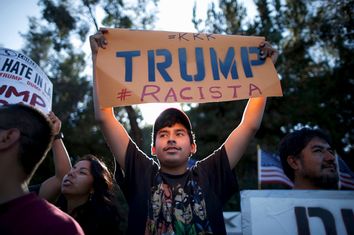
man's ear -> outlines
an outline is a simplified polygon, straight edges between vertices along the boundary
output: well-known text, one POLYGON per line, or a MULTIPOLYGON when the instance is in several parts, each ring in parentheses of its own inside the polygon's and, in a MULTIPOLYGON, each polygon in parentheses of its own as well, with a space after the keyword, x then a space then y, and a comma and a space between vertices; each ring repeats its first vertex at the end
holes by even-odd
POLYGON ((194 142, 191 146, 191 155, 195 154, 197 150, 197 146, 194 142))
POLYGON ((300 164, 299 158, 292 155, 289 155, 287 158, 287 162, 291 168, 295 169, 293 170, 298 170, 300 166, 299 164, 300 164))
POLYGON ((0 133, 0 149, 5 149, 9 147, 15 143, 19 140, 21 135, 20 131, 16 128, 12 128, 5 130, 1 130, 0 133))
POLYGON ((156 148, 157 147, 153 146, 151 148, 151 154, 154 156, 156 156, 156 148))

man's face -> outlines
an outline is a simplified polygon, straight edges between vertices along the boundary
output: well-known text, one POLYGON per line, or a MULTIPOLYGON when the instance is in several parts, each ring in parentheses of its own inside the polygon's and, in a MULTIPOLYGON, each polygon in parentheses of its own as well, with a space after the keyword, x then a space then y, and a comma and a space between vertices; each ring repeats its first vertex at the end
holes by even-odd
POLYGON ((159 130, 156 135, 156 140, 155 145, 152 149, 152 154, 157 156, 160 162, 162 170, 167 169, 179 169, 182 171, 179 173, 184 173, 187 166, 188 158, 195 152, 196 148, 195 144, 191 144, 187 129, 181 124, 177 123, 170 127, 165 127, 159 130))
POLYGON ((298 170, 297 175, 311 183, 315 186, 324 189, 337 188, 338 176, 336 165, 336 161, 333 150, 326 141, 319 138, 313 138, 301 152, 298 166, 299 166, 298 170))

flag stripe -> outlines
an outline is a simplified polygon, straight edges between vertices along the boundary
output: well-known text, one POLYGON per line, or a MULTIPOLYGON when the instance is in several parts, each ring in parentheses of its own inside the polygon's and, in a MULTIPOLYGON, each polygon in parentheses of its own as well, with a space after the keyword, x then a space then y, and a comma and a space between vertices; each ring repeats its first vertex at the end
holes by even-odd
POLYGON ((262 184, 280 184, 278 183, 289 185, 287 186, 293 187, 293 183, 288 180, 282 178, 276 177, 269 177, 265 179, 262 179, 262 184))
POLYGON ((340 182, 342 186, 346 186, 345 187, 354 189, 354 184, 352 180, 348 180, 346 179, 340 178, 340 182))
POLYGON ((261 182, 267 181, 271 180, 272 181, 278 180, 282 182, 283 183, 285 183, 290 186, 293 186, 293 183, 282 173, 277 173, 279 172, 273 173, 266 172, 268 173, 266 173, 262 172, 260 176, 261 180, 261 182))

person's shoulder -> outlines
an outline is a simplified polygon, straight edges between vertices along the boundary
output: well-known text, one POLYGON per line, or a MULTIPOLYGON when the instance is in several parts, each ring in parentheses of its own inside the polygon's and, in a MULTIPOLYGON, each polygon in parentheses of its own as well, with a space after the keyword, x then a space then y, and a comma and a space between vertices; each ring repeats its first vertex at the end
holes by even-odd
POLYGON ((69 215, 64 212, 54 205, 41 198, 38 199, 42 206, 42 213, 43 224, 44 224, 49 228, 55 228, 52 234, 54 235, 58 234, 72 234, 83 235, 84 233, 81 227, 76 220, 69 215))
POLYGON ((223 145, 213 151, 213 153, 212 153, 206 157, 200 160, 195 161, 191 160, 190 161, 188 164, 190 164, 190 168, 192 169, 199 168, 207 166, 211 164, 218 164, 221 162, 225 162, 226 160, 228 161, 227 153, 225 147, 225 145, 223 145))

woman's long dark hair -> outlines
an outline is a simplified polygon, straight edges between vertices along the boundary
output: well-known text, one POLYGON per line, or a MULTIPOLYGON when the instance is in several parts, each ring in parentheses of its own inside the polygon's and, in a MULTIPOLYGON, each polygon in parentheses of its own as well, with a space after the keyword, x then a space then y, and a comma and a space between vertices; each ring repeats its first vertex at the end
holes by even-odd
POLYGON ((90 162, 91 166, 90 171, 93 177, 93 187, 94 191, 92 195, 90 196, 90 200, 96 201, 99 203, 103 203, 105 202, 109 204, 112 204, 112 200, 114 196, 113 177, 111 173, 108 169, 107 167, 100 159, 93 155, 89 154, 82 156, 79 161, 86 160, 90 162))
MULTIPOLYGON (((116 198, 116 194, 118 189, 111 173, 103 161, 102 161, 97 157, 90 154, 86 154, 77 161, 81 161, 85 160, 90 162, 90 172, 93 177, 93 193, 89 196, 89 200, 84 204, 74 209, 71 215, 77 220, 87 235, 106 234, 121 234, 122 232, 120 227, 121 217, 116 198)), ((67 201, 62 195, 57 204, 63 211, 67 211, 67 201)))

